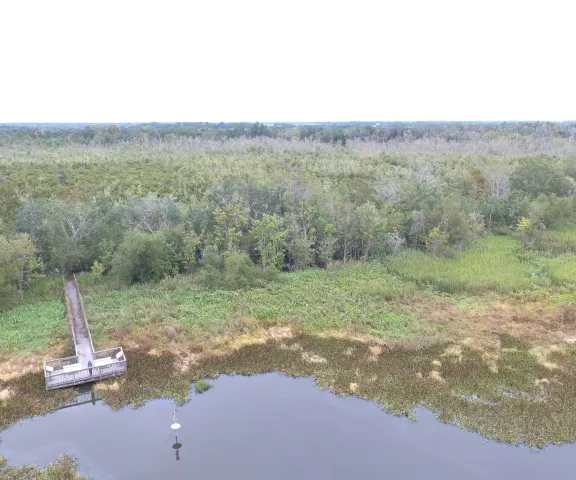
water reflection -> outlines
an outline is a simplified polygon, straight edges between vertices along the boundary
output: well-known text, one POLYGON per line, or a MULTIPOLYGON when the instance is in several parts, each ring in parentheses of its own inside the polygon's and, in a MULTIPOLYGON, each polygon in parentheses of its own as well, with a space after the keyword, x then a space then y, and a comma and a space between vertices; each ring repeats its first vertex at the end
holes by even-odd
POLYGON ((96 402, 100 401, 101 399, 100 395, 91 388, 91 385, 83 385, 75 399, 69 402, 59 409, 63 409, 82 405, 89 404, 96 405, 96 402))
POLYGON ((195 478, 215 480, 232 478, 260 480, 340 480, 382 478, 462 480, 506 479, 539 480, 544 478, 573 480, 576 467, 576 446, 550 447, 537 453, 529 450, 486 441, 480 436, 437 421, 433 414, 425 410, 418 411, 419 421, 415 423, 383 413, 375 404, 352 397, 342 398, 317 389, 310 378, 293 378, 275 374, 251 377, 222 377, 214 381, 215 388, 200 395, 193 395, 190 402, 178 410, 178 422, 195 433, 187 437, 169 428, 175 405, 171 400, 154 400, 139 409, 126 408, 116 412, 87 392, 86 403, 79 397, 75 408, 66 408, 53 414, 23 421, 1 433, 0 451, 15 465, 34 463, 44 465, 65 453, 71 453, 78 459, 81 473, 95 480, 166 479, 173 480, 195 478), (183 455, 183 442, 188 447, 183 455))
POLYGON ((175 442, 172 446, 172 447, 176 452, 176 459, 177 461, 180 460, 179 451, 181 447, 182 449, 182 444, 178 442, 178 439, 176 435, 175 442))

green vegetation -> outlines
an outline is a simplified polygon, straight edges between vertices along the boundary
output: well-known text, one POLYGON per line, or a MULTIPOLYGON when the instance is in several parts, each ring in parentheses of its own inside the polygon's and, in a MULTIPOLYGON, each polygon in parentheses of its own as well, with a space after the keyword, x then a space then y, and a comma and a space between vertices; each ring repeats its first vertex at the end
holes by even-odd
POLYGON ((99 339, 104 341, 106 332, 118 327, 143 328, 147 325, 170 324, 188 327, 201 334, 223 334, 238 320, 251 318, 260 326, 271 327, 296 321, 307 331, 322 331, 334 328, 350 327, 380 335, 397 333, 410 326, 410 316, 402 314, 401 309, 393 300, 400 300, 415 292, 414 285, 388 274, 384 265, 374 262, 335 270, 309 270, 280 275, 279 281, 267 285, 263 288, 252 288, 241 291, 211 290, 185 276, 168 279, 153 285, 137 285, 116 291, 111 284, 96 285, 88 283, 84 276, 79 277, 91 326, 99 339))
POLYGON ((174 253, 163 232, 155 232, 150 234, 146 234, 139 232, 129 232, 115 254, 112 262, 113 266, 112 273, 128 282, 145 282, 159 280, 174 271, 174 253))
POLYGON ((490 237, 476 241, 472 247, 455 258, 444 258, 417 251, 410 251, 389 260, 391 271, 422 286, 430 286, 443 292, 454 293, 462 292, 479 293, 491 291, 507 293, 528 289, 539 282, 537 275, 539 271, 537 266, 519 258, 522 248, 519 242, 511 238, 503 237, 490 237))
POLYGON ((0 235, 0 297, 7 297, 16 291, 22 295, 25 288, 40 266, 35 257, 36 249, 28 235, 24 234, 19 234, 9 238, 0 235))
POLYGON ((560 256, 551 260, 549 266, 550 276, 555 282, 560 283, 576 284, 576 256, 572 255, 560 256))
POLYGON ((61 299, 34 304, 25 304, 4 312, 0 312, 0 358, 11 353, 18 353, 30 351, 41 351, 54 342, 60 340, 68 335, 68 328, 65 316, 65 307, 61 299))
POLYGON ((201 394, 214 387, 213 386, 213 385, 208 382, 204 380, 199 380, 195 383, 194 387, 195 391, 197 394, 201 394))
POLYGON ((572 248, 576 249, 576 228, 572 227, 565 227, 554 231, 554 236, 560 240, 565 242, 571 246, 572 248))
POLYGON ((13 467, 7 466, 7 460, 0 455, 0 478, 6 480, 89 480, 77 473, 77 462, 69 455, 63 455, 55 462, 48 464, 45 469, 41 469, 34 465, 30 465, 19 467, 13 467))

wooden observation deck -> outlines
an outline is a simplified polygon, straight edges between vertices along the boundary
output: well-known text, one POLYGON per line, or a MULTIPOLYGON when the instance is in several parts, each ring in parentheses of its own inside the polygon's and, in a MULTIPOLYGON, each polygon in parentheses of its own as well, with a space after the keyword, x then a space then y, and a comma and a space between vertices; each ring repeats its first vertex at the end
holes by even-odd
POLYGON ((46 361, 44 365, 44 371, 47 390, 72 386, 88 383, 124 374, 127 369, 127 359, 121 347, 100 351, 95 351, 76 277, 66 283, 66 291, 71 321, 71 330, 75 346, 76 356, 69 357, 46 361), (92 366, 87 365, 90 361, 92 366))

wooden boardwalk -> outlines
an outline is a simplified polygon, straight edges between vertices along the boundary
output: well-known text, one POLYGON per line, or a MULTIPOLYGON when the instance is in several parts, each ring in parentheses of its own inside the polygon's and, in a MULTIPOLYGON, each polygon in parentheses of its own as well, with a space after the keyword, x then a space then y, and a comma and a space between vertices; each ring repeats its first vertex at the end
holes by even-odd
POLYGON ((66 292, 71 312, 71 330, 75 346, 76 356, 46 361, 44 367, 46 386, 47 390, 84 384, 124 374, 127 369, 127 363, 125 355, 121 347, 100 351, 95 351, 82 300, 76 278, 66 283, 66 292))

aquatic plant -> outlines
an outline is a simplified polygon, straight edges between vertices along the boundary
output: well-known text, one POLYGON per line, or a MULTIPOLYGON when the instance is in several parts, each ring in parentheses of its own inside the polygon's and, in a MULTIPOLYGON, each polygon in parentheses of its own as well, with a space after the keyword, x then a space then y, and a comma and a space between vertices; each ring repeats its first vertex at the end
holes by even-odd
POLYGON ((200 380, 195 383, 194 387, 195 391, 197 394, 201 394, 214 387, 213 386, 212 384, 204 380, 200 380))
POLYGON ((57 461, 47 465, 45 469, 41 469, 34 465, 29 465, 18 467, 10 467, 6 458, 0 455, 0 478, 7 480, 88 480, 88 477, 80 475, 77 471, 77 462, 72 456, 68 455, 60 456, 57 461))

